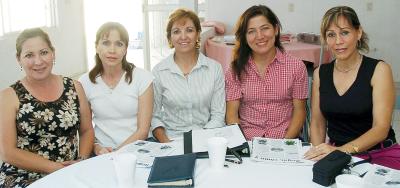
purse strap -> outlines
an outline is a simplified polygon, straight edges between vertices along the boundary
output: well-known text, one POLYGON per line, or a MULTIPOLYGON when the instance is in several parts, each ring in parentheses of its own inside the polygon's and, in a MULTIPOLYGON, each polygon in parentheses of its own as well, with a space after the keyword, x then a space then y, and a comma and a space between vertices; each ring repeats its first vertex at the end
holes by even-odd
POLYGON ((353 154, 352 155, 352 156, 357 155, 362 155, 366 154, 369 156, 367 157, 369 158, 365 159, 352 163, 348 164, 346 168, 350 170, 350 168, 352 168, 358 165, 365 163, 370 163, 372 161, 372 157, 370 153, 367 151, 363 152, 361 152, 353 154))

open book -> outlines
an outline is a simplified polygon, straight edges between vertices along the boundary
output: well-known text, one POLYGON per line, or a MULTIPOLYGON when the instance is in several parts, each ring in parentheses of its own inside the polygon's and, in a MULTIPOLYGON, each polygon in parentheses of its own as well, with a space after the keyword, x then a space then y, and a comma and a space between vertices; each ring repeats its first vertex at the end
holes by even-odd
POLYGON ((250 156, 252 160, 275 164, 281 164, 304 165, 313 165, 313 162, 308 160, 303 159, 303 155, 302 142, 298 139, 276 139, 268 138, 254 137, 252 141, 252 151, 250 156))

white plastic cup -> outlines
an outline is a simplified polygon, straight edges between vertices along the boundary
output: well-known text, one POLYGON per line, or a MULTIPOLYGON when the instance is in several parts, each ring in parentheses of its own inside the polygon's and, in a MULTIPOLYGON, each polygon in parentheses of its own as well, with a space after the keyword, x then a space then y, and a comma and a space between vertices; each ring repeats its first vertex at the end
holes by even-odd
POLYGON ((116 153, 113 157, 113 162, 116 175, 117 182, 119 188, 132 187, 134 186, 135 175, 136 167, 137 157, 134 153, 130 153, 127 152, 123 153, 116 153))
POLYGON ((228 142, 226 138, 222 137, 212 137, 207 140, 207 144, 209 157, 209 163, 211 168, 216 169, 222 169, 224 166, 227 147, 228 142))
POLYGON ((340 174, 342 175, 338 175, 335 179, 336 183, 336 187, 339 188, 363 188, 364 186, 364 182, 362 178, 358 176, 349 174, 340 174))

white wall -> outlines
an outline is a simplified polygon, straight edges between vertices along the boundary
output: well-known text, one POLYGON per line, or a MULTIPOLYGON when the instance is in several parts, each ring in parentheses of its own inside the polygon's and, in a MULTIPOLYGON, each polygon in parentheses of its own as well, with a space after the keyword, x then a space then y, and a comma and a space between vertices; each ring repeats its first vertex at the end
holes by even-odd
MULTIPOLYGON (((64 0, 57 0, 58 6, 59 25, 55 28, 44 28, 48 33, 53 44, 56 50, 56 65, 54 66, 53 73, 60 74, 67 76, 74 76, 86 71, 86 51, 84 31, 83 10, 82 1, 64 0)), ((1 90, 23 77, 24 73, 20 68, 15 57, 16 50, 15 49, 15 41, 18 35, 18 32, 14 33, 8 34, 0 38, 0 57, 1 61, 0 78, 0 90, 1 90)))
POLYGON ((240 15, 249 7, 253 5, 263 4, 271 8, 278 16, 282 24, 284 32, 290 32, 294 33, 305 32, 310 32, 319 33, 320 22, 324 13, 330 8, 339 5, 346 5, 352 7, 357 13, 364 30, 368 33, 370 40, 369 44, 371 49, 368 55, 375 58, 382 59, 391 64, 393 71, 395 80, 400 83, 400 63, 398 63, 400 40, 400 35, 398 34, 400 30, 400 14, 398 10, 400 7, 400 1, 396 0, 332 0, 328 1, 314 0, 223 0, 209 0, 207 6, 207 20, 211 20, 222 21, 227 25, 228 33, 231 34, 234 26, 240 15), (293 6, 293 11, 288 11, 291 3, 293 6), (372 10, 367 10, 368 5, 372 5, 372 10))

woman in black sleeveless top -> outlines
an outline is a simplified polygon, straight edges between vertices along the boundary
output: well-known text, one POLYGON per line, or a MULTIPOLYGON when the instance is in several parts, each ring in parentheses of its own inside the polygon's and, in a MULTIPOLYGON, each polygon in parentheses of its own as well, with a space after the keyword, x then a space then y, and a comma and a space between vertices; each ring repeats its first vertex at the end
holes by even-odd
POLYGON ((0 167, 0 187, 26 187, 38 179, 46 175, 89 156, 92 150, 94 136, 89 106, 82 87, 78 82, 68 78, 53 74, 52 69, 54 62, 54 49, 47 34, 39 28, 25 29, 17 38, 16 47, 16 56, 19 64, 26 74, 24 78, 0 92, 0 156, 4 163, 0 167), (77 134, 79 132, 79 140, 77 134))
MULTIPOLYGON (((325 64, 316 69, 314 73, 314 79, 312 89, 312 119, 310 127, 311 131, 311 141, 314 146, 305 155, 305 159, 319 160, 331 152, 337 149, 347 153, 356 153, 367 151, 377 150, 388 147, 397 147, 394 131, 391 127, 391 120, 395 99, 395 91, 391 68, 387 63, 361 55, 359 51, 368 52, 367 35, 363 30, 356 14, 352 8, 344 6, 340 6, 329 9, 324 16, 321 26, 321 34, 323 41, 337 58, 329 64, 325 64), (326 132, 329 139, 329 143, 325 143, 326 139, 326 132)), ((400 167, 400 161, 395 161, 395 164, 382 164, 393 168, 400 167)))

